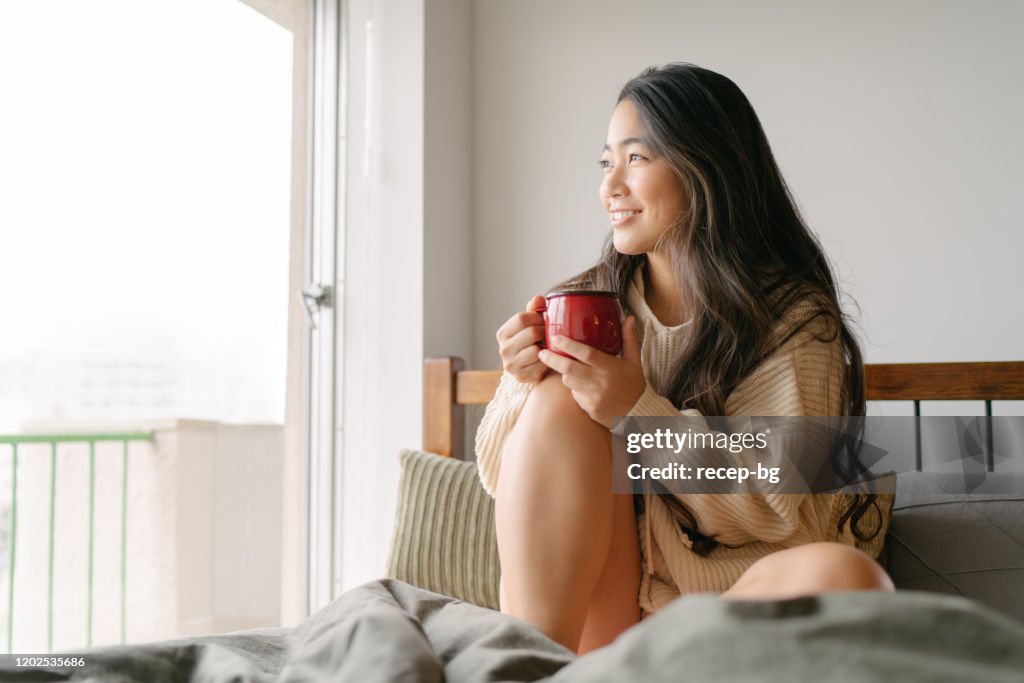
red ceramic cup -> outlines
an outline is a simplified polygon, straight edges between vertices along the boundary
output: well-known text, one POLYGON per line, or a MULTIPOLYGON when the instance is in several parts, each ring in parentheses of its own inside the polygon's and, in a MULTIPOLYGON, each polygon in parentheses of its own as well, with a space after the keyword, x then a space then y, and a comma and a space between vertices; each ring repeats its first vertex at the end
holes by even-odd
MULTIPOLYGON (((612 355, 618 355, 622 349, 622 312, 615 292, 594 290, 566 290, 553 292, 546 296, 546 307, 539 310, 545 317, 545 342, 540 344, 549 348, 552 337, 560 335, 573 339, 612 355)), ((554 353, 571 358, 569 354, 551 348, 554 353)))

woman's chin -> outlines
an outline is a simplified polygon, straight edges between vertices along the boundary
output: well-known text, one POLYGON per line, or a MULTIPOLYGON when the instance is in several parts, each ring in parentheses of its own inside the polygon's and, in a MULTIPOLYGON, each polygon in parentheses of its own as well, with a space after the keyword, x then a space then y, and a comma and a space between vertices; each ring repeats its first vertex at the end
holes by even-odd
POLYGON ((634 256, 646 253, 646 249, 616 232, 613 235, 613 246, 617 252, 623 255, 629 255, 634 256))

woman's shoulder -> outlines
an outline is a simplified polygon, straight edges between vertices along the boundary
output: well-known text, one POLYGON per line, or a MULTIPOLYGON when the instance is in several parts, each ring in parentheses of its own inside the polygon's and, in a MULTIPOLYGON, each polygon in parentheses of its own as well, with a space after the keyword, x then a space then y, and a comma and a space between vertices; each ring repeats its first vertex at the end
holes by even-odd
POLYGON ((838 308, 829 304, 822 295, 808 294, 797 298, 783 308, 774 326, 772 351, 795 348, 816 343, 828 345, 841 342, 840 338, 842 322, 838 308))
POLYGON ((772 345, 727 400, 727 413, 732 414, 787 415, 832 415, 841 407, 838 403, 843 374, 844 358, 840 324, 828 306, 811 298, 801 298, 790 306, 777 321, 772 345))

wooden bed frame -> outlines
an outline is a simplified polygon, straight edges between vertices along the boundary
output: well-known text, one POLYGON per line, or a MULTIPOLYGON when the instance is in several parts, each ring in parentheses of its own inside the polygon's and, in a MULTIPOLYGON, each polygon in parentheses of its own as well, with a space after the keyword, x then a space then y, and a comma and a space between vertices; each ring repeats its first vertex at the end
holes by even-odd
MULTIPOLYGON (((914 401, 915 415, 920 416, 920 402, 924 400, 980 400, 985 402, 986 416, 992 417, 992 400, 1024 400, 1024 361, 1000 362, 886 364, 865 365, 867 401, 914 401)), ((423 450, 459 459, 463 459, 464 406, 488 403, 493 396, 501 375, 501 370, 482 371, 465 370, 463 361, 456 357, 436 357, 425 360, 423 450)))

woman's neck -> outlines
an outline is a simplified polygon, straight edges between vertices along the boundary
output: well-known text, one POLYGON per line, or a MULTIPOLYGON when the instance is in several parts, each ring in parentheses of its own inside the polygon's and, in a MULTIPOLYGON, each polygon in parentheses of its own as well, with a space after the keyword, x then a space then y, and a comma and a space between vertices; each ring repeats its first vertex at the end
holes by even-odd
POLYGON ((659 255, 647 254, 647 266, 643 271, 645 299, 650 310, 663 325, 671 327, 681 324, 686 320, 681 292, 675 272, 667 258, 659 255))

